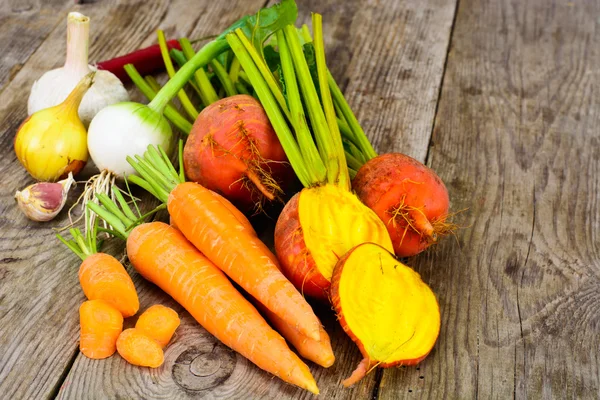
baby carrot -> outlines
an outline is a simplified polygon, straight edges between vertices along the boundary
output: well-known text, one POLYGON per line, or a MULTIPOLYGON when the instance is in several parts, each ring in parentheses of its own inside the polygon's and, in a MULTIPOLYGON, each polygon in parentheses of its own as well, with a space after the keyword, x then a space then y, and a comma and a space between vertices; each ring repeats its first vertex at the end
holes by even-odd
MULTIPOLYGON (((117 259, 110 255, 98 252, 96 240, 97 230, 97 224, 90 226, 88 221, 87 230, 85 237, 78 229, 70 229, 72 239, 68 240, 57 234, 57 238, 82 260, 78 273, 80 284, 84 293, 89 300, 104 300, 121 312, 125 318, 135 315, 139 309, 139 299, 134 284, 124 267, 117 259)), ((115 197, 125 202, 120 192, 114 191, 115 197)))
POLYGON ((135 328, 153 339, 163 348, 168 344, 176 330, 180 324, 180 320, 178 314, 172 309, 162 305, 158 304, 152 306, 142 313, 136 323, 135 328))
POLYGON ((79 308, 81 333, 80 338, 80 350, 86 357, 94 359, 102 359, 108 357, 115 353, 117 339, 121 333, 123 326, 123 316, 119 311, 107 303, 101 300, 90 300, 83 303, 79 308))

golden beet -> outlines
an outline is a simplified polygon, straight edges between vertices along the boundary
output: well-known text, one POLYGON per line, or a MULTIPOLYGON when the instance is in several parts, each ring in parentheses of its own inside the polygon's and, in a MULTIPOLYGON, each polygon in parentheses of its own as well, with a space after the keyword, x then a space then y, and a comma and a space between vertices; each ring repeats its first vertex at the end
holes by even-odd
POLYGON ((357 382, 375 367, 388 367, 404 365, 415 365, 427 356, 436 342, 440 328, 440 315, 439 306, 433 292, 421 279, 419 274, 401 263, 388 251, 380 246, 372 243, 364 243, 354 248, 340 259, 335 268, 332 279, 331 294, 333 304, 343 329, 358 346, 364 358, 358 367, 342 384, 349 386, 357 382))
POLYGON ((339 258, 356 245, 366 242, 378 243, 393 252, 392 243, 385 226, 376 214, 362 203, 355 195, 334 185, 327 184, 322 186, 304 189, 287 203, 278 220, 275 230, 275 249, 284 273, 297 288, 304 294, 315 298, 326 299, 333 270, 339 258))

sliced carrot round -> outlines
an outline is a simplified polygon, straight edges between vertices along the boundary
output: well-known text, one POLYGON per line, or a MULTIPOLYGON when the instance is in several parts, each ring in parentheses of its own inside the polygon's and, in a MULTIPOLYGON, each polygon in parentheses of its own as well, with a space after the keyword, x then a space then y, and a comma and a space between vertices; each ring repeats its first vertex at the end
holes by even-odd
POLYGON ((164 348, 168 344, 177 328, 180 324, 180 320, 178 314, 172 309, 162 305, 158 304, 152 306, 142 313, 136 323, 135 328, 144 333, 158 342, 160 346, 164 348))
POLYGON ((139 330, 135 328, 130 328, 122 332, 119 336, 116 344, 118 353, 128 362, 134 365, 155 368, 159 367, 164 362, 164 354, 162 348, 156 341, 139 330))

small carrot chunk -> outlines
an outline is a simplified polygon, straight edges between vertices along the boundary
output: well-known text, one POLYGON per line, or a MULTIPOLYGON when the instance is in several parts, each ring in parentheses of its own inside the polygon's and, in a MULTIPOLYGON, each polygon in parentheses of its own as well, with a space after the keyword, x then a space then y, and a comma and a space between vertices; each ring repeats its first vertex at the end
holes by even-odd
POLYGON ((116 343, 116 347, 118 352, 125 360, 131 364, 139 366, 155 368, 159 367, 164 362, 164 354, 162 349, 158 343, 152 338, 145 334, 137 328, 131 328, 123 331, 119 336, 116 343))
POLYGON ((101 359, 109 357, 116 351, 116 342, 123 329, 123 317, 120 311, 109 304, 101 300, 90 300, 83 303, 80 307, 80 324, 81 328, 80 345, 81 352, 87 357, 93 359, 101 359))
POLYGON ((180 320, 178 314, 172 309, 159 304, 152 306, 143 312, 136 323, 135 328, 158 342, 163 349, 168 344, 177 328, 180 324, 180 320))

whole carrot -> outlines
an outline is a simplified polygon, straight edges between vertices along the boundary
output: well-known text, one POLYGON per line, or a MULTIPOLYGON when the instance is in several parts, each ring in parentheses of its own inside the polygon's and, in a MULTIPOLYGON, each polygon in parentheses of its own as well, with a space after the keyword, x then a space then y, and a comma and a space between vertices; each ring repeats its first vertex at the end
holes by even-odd
MULTIPOLYGON (((124 71, 124 66, 128 64, 133 64, 138 72, 143 76, 158 72, 164 71, 165 67, 159 45, 155 44, 145 48, 137 50, 131 53, 108 60, 97 63, 97 68, 101 70, 106 70, 111 72, 117 76, 123 83, 129 82, 131 77, 124 71)), ((181 46, 177 40, 169 40, 167 43, 169 49, 175 48, 181 51, 181 46)))
POLYGON ((141 314, 136 323, 135 328, 144 333, 153 339, 163 348, 168 344, 177 328, 180 324, 180 320, 178 314, 171 308, 158 304, 152 306, 141 314))
MULTIPOLYGON (((118 310, 125 318, 135 315, 139 309, 139 299, 134 285, 129 275, 121 263, 111 255, 98 252, 96 241, 96 224, 89 230, 85 238, 78 229, 71 229, 72 240, 67 240, 57 234, 58 239, 62 242, 72 251, 82 259, 78 274, 81 287, 88 300, 103 300, 118 310)), ((115 190, 116 197, 122 199, 122 195, 115 190)))
POLYGON ((188 182, 176 186, 170 193, 167 205, 170 214, 179 230, 204 254, 251 295, 293 327, 314 340, 320 340, 320 323, 308 304, 297 290, 280 271, 277 259, 257 236, 249 231, 222 203, 217 194, 197 184, 188 182))
POLYGON ((261 368, 279 377, 283 380, 318 394, 318 389, 309 369, 287 346, 284 339, 268 325, 258 312, 232 285, 224 274, 209 260, 205 257, 177 230, 159 221, 140 225, 132 230, 127 241, 127 252, 130 260, 138 272, 145 278, 158 286, 170 295, 180 304, 208 331, 228 346, 238 352, 261 368))
POLYGON ((145 188, 161 200, 166 203, 172 222, 195 247, 252 296, 287 323, 311 339, 318 341, 320 337, 320 322, 305 299, 280 271, 278 261, 272 252, 258 238, 246 217, 221 196, 196 183, 184 182, 184 178, 176 173, 168 157, 160 149, 150 146, 144 157, 128 158, 130 163, 143 178, 131 176, 131 181, 145 188))
POLYGON ((116 345, 117 339, 121 333, 123 326, 123 316, 119 311, 107 303, 101 300, 90 300, 83 303, 79 308, 81 333, 80 336, 80 351, 87 357, 93 359, 101 359, 109 357, 116 351, 116 345))

